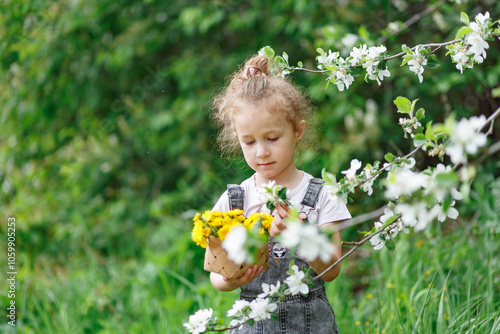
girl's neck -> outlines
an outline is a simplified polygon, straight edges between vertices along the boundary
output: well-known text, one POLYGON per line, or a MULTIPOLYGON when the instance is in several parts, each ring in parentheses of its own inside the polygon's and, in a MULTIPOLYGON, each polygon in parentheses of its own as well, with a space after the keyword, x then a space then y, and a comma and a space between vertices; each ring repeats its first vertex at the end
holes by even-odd
POLYGON ((275 179, 269 179, 265 177, 258 173, 255 173, 255 183, 257 187, 263 184, 267 184, 271 181, 275 181, 277 185, 285 187, 289 190, 293 189, 300 184, 303 176, 303 172, 298 170, 299 169, 295 168, 289 173, 279 178, 275 179))

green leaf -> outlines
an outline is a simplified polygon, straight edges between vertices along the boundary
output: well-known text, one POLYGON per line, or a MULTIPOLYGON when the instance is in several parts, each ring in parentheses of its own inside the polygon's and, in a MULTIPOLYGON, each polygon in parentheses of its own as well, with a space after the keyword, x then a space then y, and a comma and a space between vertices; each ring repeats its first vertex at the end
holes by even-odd
POLYGON ((498 87, 492 90, 492 97, 496 98, 500 97, 500 87, 498 87))
POLYGON ((453 186, 457 184, 459 180, 457 176, 456 176, 454 172, 449 172, 451 173, 440 173, 436 175, 435 179, 438 184, 443 187, 448 188, 453 186))
POLYGON ((421 134, 417 134, 413 139, 414 146, 417 147, 423 144, 427 143, 427 139, 426 139, 425 135, 421 134))
POLYGON ((469 19, 468 15, 464 12, 461 12, 460 17, 460 21, 465 24, 468 25, 469 25, 470 22, 469 19))
POLYGON ((299 61, 297 65, 297 67, 302 68, 303 68, 303 62, 301 61, 299 61))
POLYGON ((413 117, 413 112, 415 108, 415 106, 417 102, 420 99, 416 99, 412 101, 411 106, 410 112, 410 116, 413 117))
POLYGON ((469 27, 461 27, 458 31, 456 35, 455 39, 459 39, 463 37, 463 36, 472 32, 473 30, 469 27))
POLYGON ((287 199, 286 193, 288 188, 284 187, 282 188, 278 191, 278 195, 280 199, 285 200, 287 199))
POLYGON ((404 44, 402 46, 402 51, 406 53, 412 55, 410 54, 414 54, 413 53, 409 47, 404 44))
POLYGON ((388 250, 393 251, 395 249, 396 245, 394 239, 389 239, 385 241, 385 245, 388 250))
POLYGON ((274 204, 270 202, 266 202, 266 206, 272 213, 275 209, 275 205, 274 204))
POLYGON ((405 97, 398 96, 393 102, 397 106, 398 110, 398 112, 403 113, 410 114, 411 110, 411 104, 410 100, 405 97))
POLYGON ((432 121, 431 121, 426 124, 426 134, 425 132, 426 139, 431 140, 436 140, 436 137, 432 127, 432 121))
POLYGON ((394 155, 392 153, 388 153, 383 157, 387 160, 386 161, 390 162, 390 163, 394 161, 394 155))
POLYGON ((262 53, 264 53, 265 57, 269 59, 274 59, 275 55, 275 51, 269 46, 264 46, 266 47, 261 48, 259 52, 262 53))
POLYGON ((287 63, 288 63, 289 57, 287 53, 285 52, 283 52, 283 58, 286 62, 287 63))
POLYGON ((336 178, 336 176, 329 172, 327 172, 325 168, 323 168, 321 174, 324 181, 328 184, 335 184, 337 183, 336 178))
POLYGON ((423 108, 419 108, 416 113, 415 117, 420 121, 421 119, 425 118, 425 110, 423 108))
POLYGON ((413 59, 414 58, 410 55, 406 55, 408 56, 403 57, 403 61, 400 66, 404 66, 407 62, 413 59))
POLYGON ((431 55, 428 59, 427 57, 427 62, 426 67, 430 69, 434 69, 440 66, 440 64, 435 55, 431 55))

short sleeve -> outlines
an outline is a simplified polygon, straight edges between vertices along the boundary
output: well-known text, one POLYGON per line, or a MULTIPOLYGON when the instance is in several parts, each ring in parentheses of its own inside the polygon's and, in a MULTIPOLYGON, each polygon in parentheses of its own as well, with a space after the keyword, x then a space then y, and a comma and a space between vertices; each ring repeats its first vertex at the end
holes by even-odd
POLYGON ((217 202, 212 209, 212 211, 214 211, 225 212, 230 211, 229 206, 229 202, 227 190, 221 195, 221 196, 217 202))
POLYGON ((346 206, 343 202, 339 201, 332 201, 331 197, 329 196, 328 192, 323 189, 318 200, 318 213, 317 222, 318 226, 331 222, 344 220, 352 218, 346 206))

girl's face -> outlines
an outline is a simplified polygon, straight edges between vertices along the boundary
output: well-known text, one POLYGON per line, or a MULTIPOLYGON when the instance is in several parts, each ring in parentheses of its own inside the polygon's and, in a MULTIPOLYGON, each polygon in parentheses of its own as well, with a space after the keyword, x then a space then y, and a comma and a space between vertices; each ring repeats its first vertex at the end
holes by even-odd
POLYGON ((300 180, 302 175, 296 168, 294 162, 295 144, 302 139, 305 127, 305 120, 298 123, 297 130, 294 129, 293 125, 280 117, 265 110, 260 110, 252 106, 248 106, 239 110, 233 117, 233 126, 247 163, 257 174, 257 184, 266 183, 274 179, 279 185, 290 187, 297 184, 300 180))

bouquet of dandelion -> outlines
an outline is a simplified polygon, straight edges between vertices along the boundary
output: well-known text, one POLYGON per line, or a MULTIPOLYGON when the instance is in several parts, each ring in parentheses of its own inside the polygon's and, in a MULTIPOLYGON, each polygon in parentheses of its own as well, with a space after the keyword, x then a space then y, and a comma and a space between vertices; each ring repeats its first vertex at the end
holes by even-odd
POLYGON ((194 225, 192 232, 192 239, 195 243, 203 248, 206 248, 204 269, 208 271, 218 273, 230 279, 242 276, 248 268, 255 264, 264 266, 267 270, 269 257, 267 246, 267 242, 263 242, 263 238, 267 241, 268 235, 268 231, 272 223, 273 217, 264 213, 255 213, 246 218, 243 214, 243 210, 232 210, 227 212, 212 211, 206 211, 202 214, 197 213, 193 219, 194 225), (252 243, 253 239, 257 248, 255 253, 251 254, 242 249, 235 250, 233 246, 242 244, 235 239, 240 239, 245 238, 246 243, 252 243), (229 256, 227 250, 230 249, 230 253, 236 256, 229 256), (265 243, 265 247, 260 246, 265 243))

